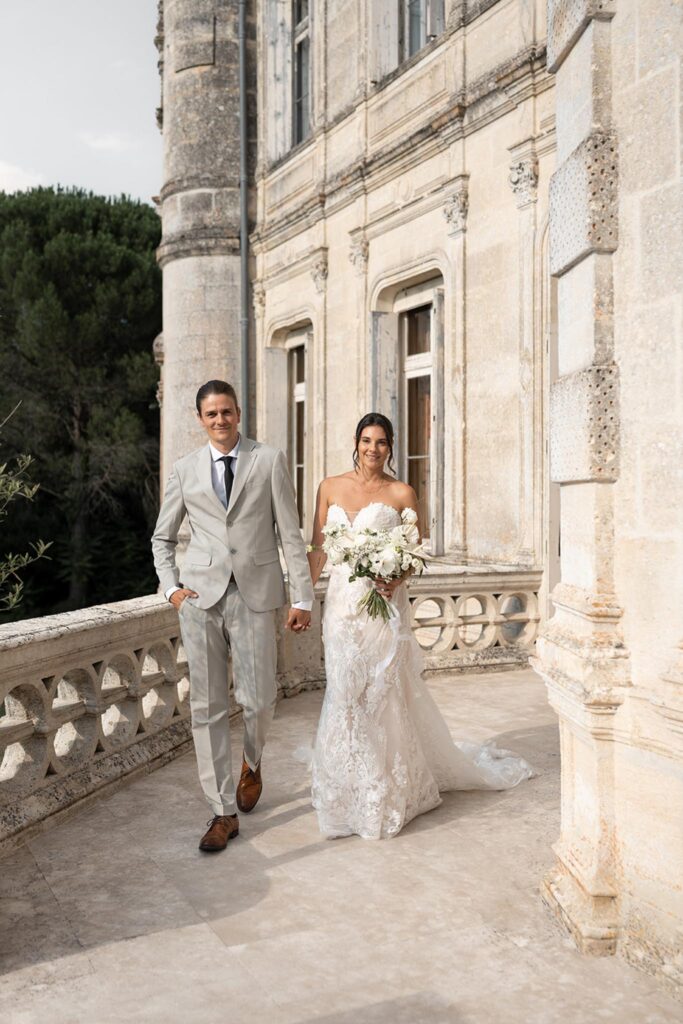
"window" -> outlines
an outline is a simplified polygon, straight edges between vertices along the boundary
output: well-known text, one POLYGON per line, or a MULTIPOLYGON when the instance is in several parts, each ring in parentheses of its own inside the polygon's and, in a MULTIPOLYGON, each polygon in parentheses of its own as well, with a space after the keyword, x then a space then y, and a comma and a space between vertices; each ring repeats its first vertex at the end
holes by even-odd
POLYGON ((404 0, 403 22, 404 60, 417 53, 427 42, 426 26, 426 0, 404 0))
POLYGON ((291 474, 294 482, 300 526, 304 526, 305 504, 305 371, 305 344, 300 344, 289 349, 289 446, 291 474))
POLYGON ((309 0, 294 0, 293 7, 293 145, 304 141, 310 133, 310 27, 309 0))
POLYGON ((412 309, 401 315, 403 399, 403 448, 407 481, 414 489, 417 495, 423 534, 426 539, 430 537, 433 513, 432 506, 432 456, 432 308, 431 304, 412 309))
POLYGON ((444 31, 444 0, 399 0, 399 58, 400 62, 407 60, 422 49, 426 44, 434 39, 444 31))

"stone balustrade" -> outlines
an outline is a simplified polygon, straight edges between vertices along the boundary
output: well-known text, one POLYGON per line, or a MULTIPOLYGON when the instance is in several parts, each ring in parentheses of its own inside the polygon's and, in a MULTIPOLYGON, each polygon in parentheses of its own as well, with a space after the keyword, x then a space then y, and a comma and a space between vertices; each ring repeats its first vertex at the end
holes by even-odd
POLYGON ((157 595, 13 624, 0 627, 0 725, 0 843, 130 773, 157 766, 189 746, 189 678, 175 611, 157 595))
POLYGON ((425 655, 426 668, 431 671, 489 671, 495 667, 506 668, 526 664, 537 635, 540 618, 538 595, 542 576, 541 572, 504 567, 476 566, 458 567, 431 564, 423 575, 412 580, 409 592, 413 629, 425 655))
MULTIPOLYGON (((0 632, 0 848, 10 846, 23 831, 137 772, 149 771, 190 748, 189 675, 175 611, 158 595, 2 626, 0 632)), ((537 633, 539 574, 491 569, 456 571, 440 568, 410 582, 410 596, 413 627, 426 656, 427 670, 463 671, 524 664, 537 633)), ((296 637, 281 630, 278 643, 278 684, 282 697, 324 684, 319 609, 310 632, 296 637)), ((317 589, 320 602, 324 602, 326 583, 322 580, 317 589)))

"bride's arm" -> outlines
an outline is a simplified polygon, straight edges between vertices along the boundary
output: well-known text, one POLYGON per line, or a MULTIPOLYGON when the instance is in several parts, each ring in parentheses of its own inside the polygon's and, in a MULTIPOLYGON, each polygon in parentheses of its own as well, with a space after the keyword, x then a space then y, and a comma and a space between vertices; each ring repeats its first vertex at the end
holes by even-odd
POLYGON ((313 549, 308 552, 309 565, 313 586, 317 583, 327 559, 327 555, 321 549, 324 538, 322 528, 326 522, 328 506, 326 485, 327 481, 323 481, 320 485, 317 494, 311 545, 313 549))

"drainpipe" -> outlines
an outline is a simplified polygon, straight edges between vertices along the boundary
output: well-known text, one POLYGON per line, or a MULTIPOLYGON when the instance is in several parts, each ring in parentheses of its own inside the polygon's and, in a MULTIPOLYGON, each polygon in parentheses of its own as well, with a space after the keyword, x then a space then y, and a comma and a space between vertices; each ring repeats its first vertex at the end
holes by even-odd
POLYGON ((240 217, 240 326, 241 377, 240 394, 242 409, 241 431, 244 436, 248 436, 249 380, 248 368, 249 348, 249 274, 248 261, 249 253, 248 230, 248 189, 247 156, 248 139, 247 122, 246 44, 246 0, 239 0, 238 13, 239 89, 239 121, 240 149, 239 182, 240 217))

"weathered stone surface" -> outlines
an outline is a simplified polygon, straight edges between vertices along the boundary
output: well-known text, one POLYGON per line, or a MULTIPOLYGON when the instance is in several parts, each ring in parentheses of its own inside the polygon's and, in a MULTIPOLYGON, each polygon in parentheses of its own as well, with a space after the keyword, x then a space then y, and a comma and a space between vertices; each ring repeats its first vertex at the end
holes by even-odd
POLYGON ((618 246, 618 232, 617 208, 618 200, 618 161, 616 136, 606 133, 595 133, 581 143, 553 175, 550 184, 550 267, 553 274, 559 276, 591 252, 613 252, 618 246))
POLYGON ((554 482, 561 483, 602 480, 613 481, 619 477, 619 378, 617 366, 613 365, 595 366, 559 379, 551 388, 551 431, 550 438, 551 478, 554 482))
POLYGON ((548 0, 548 69, 555 73, 562 62, 592 19, 607 20, 613 18, 617 8, 616 0, 548 0))
POLYGON ((550 845, 558 829, 559 746, 555 722, 539 681, 526 672, 429 680, 430 689, 455 737, 491 738, 529 758, 539 776, 509 793, 446 793, 441 807, 413 822, 396 841, 378 843, 322 840, 310 802, 310 778, 293 751, 311 741, 320 709, 320 694, 307 694, 279 704, 264 760, 264 794, 255 812, 241 819, 240 837, 210 863, 195 850, 207 815, 191 754, 128 786, 29 842, 0 862, 0 955, 6 972, 0 981, 0 1019, 68 1024, 78 1021, 200 1024, 230 997, 230 1015, 213 1013, 214 1019, 292 1024, 318 1018, 339 1024, 497 1024, 502 1020, 535 1024, 625 1023, 673 1024, 681 1008, 652 980, 624 963, 586 958, 570 948, 538 897, 538 876, 551 862, 550 845))

